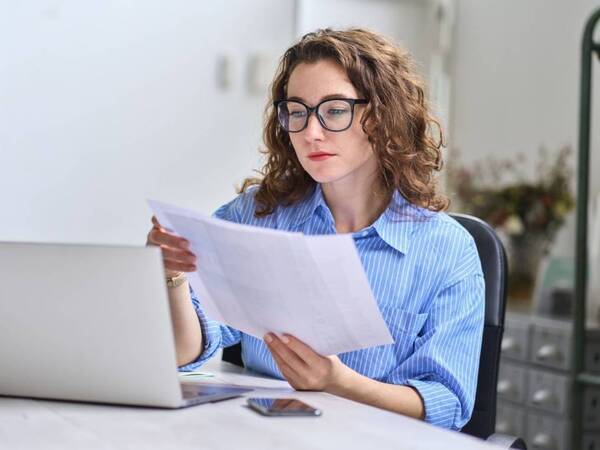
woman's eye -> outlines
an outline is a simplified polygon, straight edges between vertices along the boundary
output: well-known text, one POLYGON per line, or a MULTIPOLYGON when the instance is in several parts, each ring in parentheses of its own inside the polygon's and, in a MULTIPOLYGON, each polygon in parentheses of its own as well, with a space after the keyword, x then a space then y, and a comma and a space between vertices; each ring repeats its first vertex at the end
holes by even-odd
POLYGON ((300 110, 296 111, 290 111, 289 113, 290 117, 297 118, 301 118, 305 116, 307 112, 300 110))
POLYGON ((337 108, 337 109, 332 108, 328 110, 328 115, 333 116, 337 116, 342 115, 348 112, 348 110, 346 109, 337 108))

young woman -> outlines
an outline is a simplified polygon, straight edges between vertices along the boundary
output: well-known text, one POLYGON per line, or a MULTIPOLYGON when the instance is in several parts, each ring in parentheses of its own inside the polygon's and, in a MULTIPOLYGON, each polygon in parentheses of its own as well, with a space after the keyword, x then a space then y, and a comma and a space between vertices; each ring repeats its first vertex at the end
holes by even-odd
POLYGON ((321 355, 293 336, 268 334, 261 340, 211 320, 202 311, 202 299, 195 296, 185 280, 185 273, 196 269, 196 259, 185 240, 166 231, 156 220, 148 236, 148 243, 161 246, 167 275, 179 366, 184 370, 194 369, 213 356, 218 349, 241 342, 245 367, 287 380, 297 390, 320 390, 459 430, 471 417, 475 395, 484 316, 484 282, 476 248, 468 232, 442 212, 449 202, 437 192, 434 174, 441 169, 441 130, 427 108, 423 86, 414 71, 410 55, 375 33, 357 29, 342 31, 322 30, 306 35, 284 54, 273 83, 264 131, 267 161, 261 179, 247 179, 236 199, 218 209, 215 216, 233 222, 310 234, 351 233, 378 305, 396 343, 337 355, 321 355))

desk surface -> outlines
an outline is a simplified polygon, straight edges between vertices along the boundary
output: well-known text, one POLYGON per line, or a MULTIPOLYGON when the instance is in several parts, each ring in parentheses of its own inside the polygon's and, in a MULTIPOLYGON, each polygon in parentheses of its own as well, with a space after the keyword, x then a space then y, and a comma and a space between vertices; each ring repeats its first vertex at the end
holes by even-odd
POLYGON ((247 396, 293 396, 322 409, 323 417, 264 417, 247 408, 245 397, 177 410, 167 410, 0 397, 0 449, 119 449, 241 449, 245 450, 275 448, 288 450, 301 449, 342 449, 447 450, 483 450, 495 447, 465 435, 440 429, 422 422, 323 393, 313 392, 296 392, 286 382, 263 377, 215 359, 201 369, 214 374, 214 378, 200 380, 231 383, 254 388, 247 396))

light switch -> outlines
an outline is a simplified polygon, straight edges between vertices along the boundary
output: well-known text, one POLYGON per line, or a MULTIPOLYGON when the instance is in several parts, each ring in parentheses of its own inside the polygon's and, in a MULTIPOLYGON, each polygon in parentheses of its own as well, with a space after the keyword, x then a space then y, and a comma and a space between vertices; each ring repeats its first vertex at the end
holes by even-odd
POLYGON ((257 52, 258 53, 251 54, 248 60, 247 75, 248 90, 251 94, 255 94, 259 95, 265 93, 273 79, 276 67, 276 59, 267 53, 257 52))
POLYGON ((229 90, 232 88, 234 81, 234 67, 233 58, 229 55, 225 54, 217 55, 216 68, 216 84, 219 89, 225 91, 229 90))

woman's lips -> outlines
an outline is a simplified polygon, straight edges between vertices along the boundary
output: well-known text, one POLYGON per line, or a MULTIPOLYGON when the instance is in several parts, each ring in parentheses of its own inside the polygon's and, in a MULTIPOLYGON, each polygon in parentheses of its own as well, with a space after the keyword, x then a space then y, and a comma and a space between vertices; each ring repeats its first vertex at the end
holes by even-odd
POLYGON ((323 161, 335 155, 323 152, 313 152, 315 153, 310 153, 308 156, 309 159, 313 161, 323 161))

